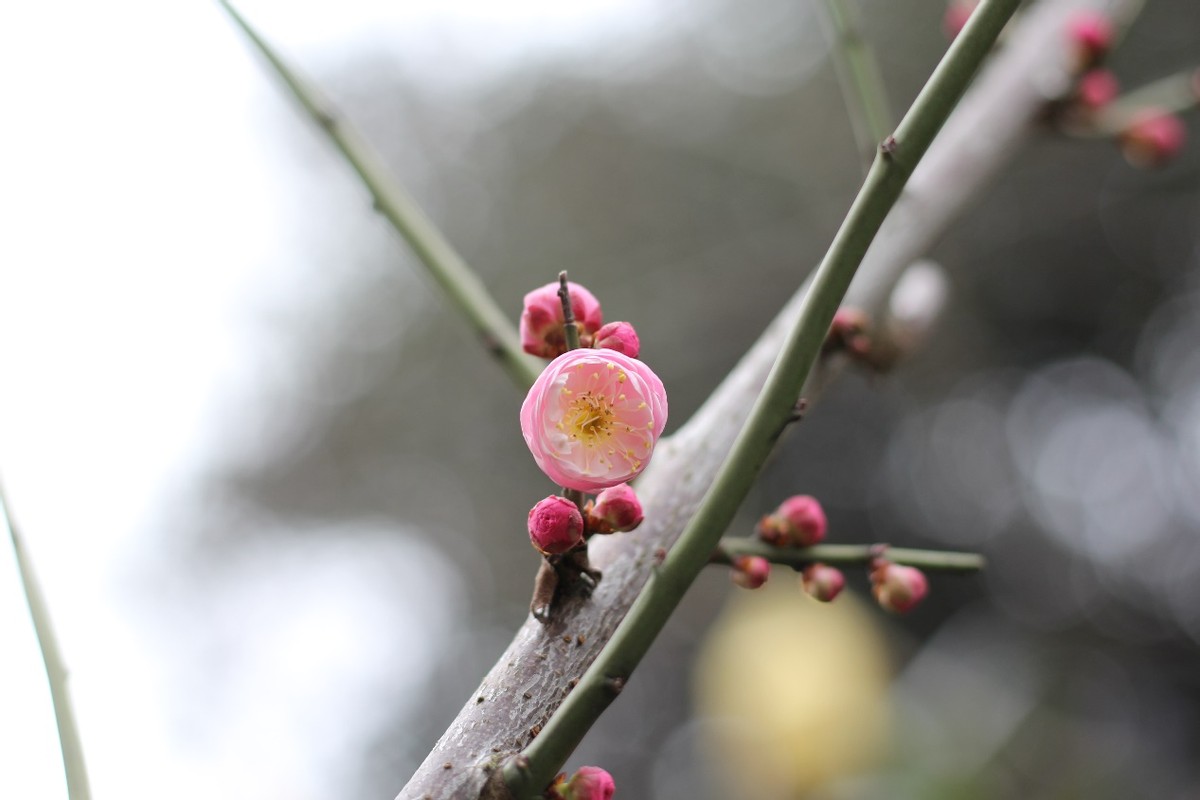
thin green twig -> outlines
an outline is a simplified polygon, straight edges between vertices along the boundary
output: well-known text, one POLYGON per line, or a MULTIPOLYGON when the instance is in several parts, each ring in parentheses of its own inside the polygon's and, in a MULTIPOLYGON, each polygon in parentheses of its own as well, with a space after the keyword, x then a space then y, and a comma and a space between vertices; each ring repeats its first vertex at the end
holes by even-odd
POLYGON ((601 713, 615 698, 715 549, 769 455, 781 430, 789 423, 796 398, 817 357, 834 314, 872 240, 914 170, 1021 0, 983 0, 896 130, 878 154, 864 184, 817 271, 798 317, 736 442, 697 511, 661 565, 657 567, 616 632, 534 741, 502 769, 503 778, 515 798, 537 797, 601 713))
POLYGON ((285 62, 227 0, 217 0, 233 21, 270 65, 308 114, 335 145, 372 195, 377 209, 406 241, 454 306, 475 329, 486 347, 520 388, 527 389, 541 372, 538 365, 522 351, 517 333, 509 317, 498 306, 474 271, 469 267, 409 194, 396 182, 388 177, 379 157, 354 128, 336 115, 328 101, 285 62))
POLYGON ((0 508, 9 531, 23 588, 44 663, 55 713, 64 768, 70 800, 88 800, 91 796, 84 756, 68 688, 68 672, 56 639, 46 603, 19 529, 14 518, 2 483, 0 483, 0 508))
POLYGON ((741 556, 760 556, 773 563, 798 568, 817 562, 842 565, 868 565, 874 558, 883 557, 892 562, 936 571, 970 573, 984 569, 985 559, 981 555, 969 552, 939 551, 866 544, 823 544, 800 548, 776 547, 755 538, 743 537, 724 537, 711 558, 711 563, 730 564, 734 558, 741 556))
POLYGON ((866 168, 870 167, 875 149, 891 131, 893 118, 884 87, 882 75, 870 43, 862 36, 860 21, 853 6, 854 0, 825 0, 824 7, 830 31, 830 36, 836 71, 853 131, 866 168))
POLYGON ((1109 134, 1120 133, 1136 118, 1139 112, 1151 108, 1170 113, 1181 113, 1200 106, 1200 68, 1194 67, 1159 79, 1123 94, 1096 115, 1095 127, 1102 132, 1109 134))

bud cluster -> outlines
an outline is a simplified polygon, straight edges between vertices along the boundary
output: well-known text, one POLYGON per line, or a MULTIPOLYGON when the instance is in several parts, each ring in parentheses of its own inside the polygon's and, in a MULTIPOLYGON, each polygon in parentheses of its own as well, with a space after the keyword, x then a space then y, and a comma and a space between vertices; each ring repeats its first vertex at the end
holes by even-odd
MULTIPOLYGON (((1078 81, 1070 97, 1052 109, 1052 117, 1066 129, 1106 135, 1114 138, 1126 160, 1133 166, 1140 168, 1159 168, 1173 161, 1183 149, 1186 138, 1186 128, 1176 113, 1152 103, 1130 111, 1116 109, 1113 105, 1120 92, 1120 84, 1115 74, 1102 65, 1116 41, 1115 26, 1109 17, 1097 10, 1081 10, 1067 21, 1066 33, 1078 81)), ((1128 104, 1139 104, 1131 95, 1128 104)))
MULTIPOLYGON (((756 527, 757 537, 769 546, 781 549, 813 547, 825 539, 827 528, 826 514, 817 498, 806 495, 796 495, 786 499, 771 513, 764 516, 756 527)), ((915 607, 928 592, 928 583, 923 573, 914 567, 899 565, 886 559, 886 546, 876 545, 869 550, 868 572, 874 597, 881 607, 893 613, 905 613, 915 607)), ((820 561, 814 561, 802 567, 795 567, 801 574, 801 585, 806 594, 819 602, 831 602, 845 589, 846 579, 841 570, 820 561)), ((769 558, 758 555, 738 555, 730 559, 732 581, 739 586, 750 589, 758 588, 766 582, 770 571, 769 558)), ((780 561, 795 563, 781 554, 780 561)))
POLYGON ((667 397, 661 381, 639 358, 640 342, 634 326, 624 321, 604 323, 600 302, 587 288, 567 280, 564 272, 558 280, 526 294, 520 320, 520 336, 525 352, 551 360, 531 388, 520 412, 521 431, 537 465, 555 482, 567 489, 563 496, 548 496, 529 511, 528 530, 533 547, 547 557, 572 553, 573 562, 586 563, 585 543, 591 535, 631 531, 643 522, 643 507, 629 482, 646 467, 667 419, 667 397), (571 350, 567 328, 568 320, 574 324, 580 347, 571 350), (587 500, 583 493, 596 495, 587 500))

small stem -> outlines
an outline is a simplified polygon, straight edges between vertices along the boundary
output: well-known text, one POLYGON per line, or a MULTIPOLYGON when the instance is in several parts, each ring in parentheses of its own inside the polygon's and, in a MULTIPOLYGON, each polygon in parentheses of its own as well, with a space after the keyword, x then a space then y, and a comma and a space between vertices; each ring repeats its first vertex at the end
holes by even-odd
POLYGON ((371 194, 379 211, 405 240, 456 309, 475 329, 489 352, 496 358, 518 387, 528 389, 541 369, 522 350, 517 332, 509 318, 498 306, 478 276, 466 263, 411 196, 396 182, 388 177, 379 157, 354 128, 334 113, 330 104, 285 62, 227 0, 217 0, 230 17, 274 70, 308 114, 335 145, 371 194))
POLYGON ((844 565, 867 565, 873 559, 882 555, 889 561, 930 570, 961 573, 971 573, 984 569, 985 558, 977 553, 900 548, 876 544, 823 544, 802 548, 787 548, 775 547, 755 538, 739 537, 724 537, 711 557, 711 564, 731 564, 733 559, 740 556, 760 556, 773 563, 798 568, 817 562, 844 565))
POLYGON ((562 307, 564 319, 564 331, 568 351, 580 348, 581 344, 577 321, 575 319, 568 286, 567 271, 563 270, 558 274, 560 286, 558 293, 562 307))
POLYGON ((872 48, 861 32, 859 19, 853 5, 854 0, 825 0, 824 6, 830 34, 836 71, 853 131, 866 169, 870 166, 876 147, 892 129, 892 114, 888 103, 881 73, 872 48))
POLYGON ((19 529, 12 515, 4 487, 0 483, 0 508, 9 531, 24 592, 38 641, 47 676, 56 719, 68 791, 69 800, 88 800, 91 796, 83 752, 67 684, 68 672, 56 639, 45 599, 19 529))
POLYGON ((817 358, 834 314, 870 244, 911 175, 1021 0, 983 0, 921 91, 891 139, 895 145, 879 152, 864 184, 814 276, 799 315, 741 431, 696 512, 660 566, 654 572, 607 644, 533 741, 522 751, 529 764, 527 771, 505 766, 503 778, 517 800, 539 796, 594 722, 615 697, 612 687, 624 683, 640 662, 715 549, 770 454, 779 431, 788 423, 796 399, 817 358))
POLYGON ((1152 107, 1167 112, 1181 113, 1196 108, 1200 103, 1200 69, 1192 68, 1162 78, 1123 94, 1096 114, 1095 128, 1105 134, 1117 134, 1124 130, 1142 110, 1152 107))

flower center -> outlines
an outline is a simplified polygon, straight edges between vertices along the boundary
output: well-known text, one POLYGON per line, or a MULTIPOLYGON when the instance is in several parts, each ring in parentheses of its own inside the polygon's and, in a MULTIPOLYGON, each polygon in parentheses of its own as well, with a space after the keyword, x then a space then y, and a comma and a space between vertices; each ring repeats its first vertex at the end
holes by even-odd
POLYGON ((613 411, 607 398, 588 392, 584 392, 572 402, 565 416, 567 424, 573 438, 579 438, 589 445, 594 445, 597 441, 607 437, 614 418, 613 411))

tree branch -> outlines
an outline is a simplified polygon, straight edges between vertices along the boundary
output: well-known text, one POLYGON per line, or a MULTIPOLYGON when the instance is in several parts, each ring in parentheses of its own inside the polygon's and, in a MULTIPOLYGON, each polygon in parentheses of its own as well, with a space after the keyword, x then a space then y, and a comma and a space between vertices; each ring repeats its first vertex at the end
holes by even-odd
POLYGON ((376 208, 405 240, 456 309, 475 329, 485 347, 498 361, 519 388, 527 390, 540 372, 540 366, 524 353, 510 315, 500 309, 481 281, 410 195, 396 182, 389 178, 380 158, 351 125, 335 113, 331 104, 288 65, 227 0, 218 0, 231 19, 284 83, 305 111, 335 145, 371 194, 376 208))
MULTIPOLYGON (((529 619, 398 796, 403 800, 478 798, 492 766, 527 744, 535 727, 544 724, 607 642, 648 579, 656 550, 670 546, 695 512, 732 445, 779 352, 785 334, 798 316, 807 290, 802 287, 694 417, 674 435, 660 442, 651 465, 639 480, 638 489, 647 517, 635 534, 605 537, 590 548, 591 561, 606 574, 590 599, 567 599, 547 627, 529 619)), ((1011 154, 1036 128, 1045 100, 1063 94, 1071 85, 1070 59, 1062 27, 1069 13, 1083 6, 1125 13, 1137 0, 1047 0, 1031 9, 952 116, 876 237, 849 292, 849 301, 870 312, 883 309, 898 278, 912 262, 923 255, 1007 162, 1011 154)))
POLYGON ((732 564, 734 559, 740 556, 759 556, 773 563, 798 569, 816 562, 837 565, 867 565, 875 558, 882 557, 894 563, 943 572, 974 573, 984 568, 985 559, 977 553, 897 548, 881 544, 821 544, 808 547, 775 547, 753 537, 727 537, 723 538, 709 561, 714 564, 732 564))
POLYGON ((91 794, 85 760, 68 687, 68 671, 58 645, 45 599, 19 529, 12 514, 4 488, 0 483, 0 510, 9 531, 23 588, 45 667, 55 714, 68 791, 69 800, 89 800, 91 794))

